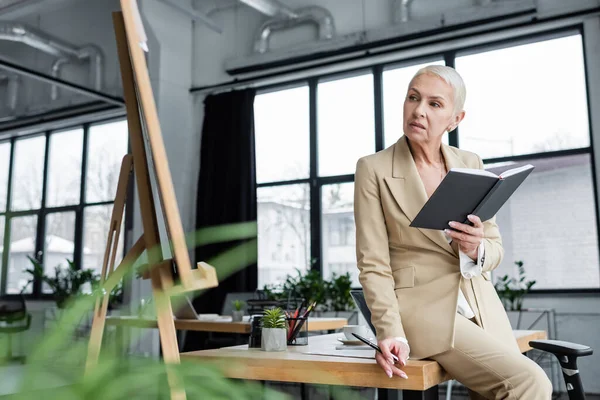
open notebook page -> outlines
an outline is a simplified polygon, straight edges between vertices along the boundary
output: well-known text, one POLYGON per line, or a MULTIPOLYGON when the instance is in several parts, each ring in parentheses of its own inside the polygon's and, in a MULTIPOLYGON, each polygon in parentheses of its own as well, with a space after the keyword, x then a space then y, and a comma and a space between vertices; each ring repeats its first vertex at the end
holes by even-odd
POLYGON ((458 168, 451 168, 450 171, 453 171, 461 173, 476 175, 488 176, 496 178, 498 177, 497 175, 491 172, 481 169, 458 168))

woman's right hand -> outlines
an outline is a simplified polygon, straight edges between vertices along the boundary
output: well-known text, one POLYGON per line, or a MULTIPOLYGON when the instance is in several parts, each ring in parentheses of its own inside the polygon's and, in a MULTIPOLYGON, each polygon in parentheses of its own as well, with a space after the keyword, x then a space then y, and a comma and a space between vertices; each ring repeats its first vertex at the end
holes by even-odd
POLYGON ((408 345, 392 337, 378 341, 378 345, 381 350, 381 353, 377 352, 375 356, 377 362, 390 378, 394 375, 396 375, 408 380, 408 378, 405 372, 398 368, 398 366, 405 366, 410 350, 408 345), (393 359, 392 354, 398 357, 398 362, 396 363, 393 359))

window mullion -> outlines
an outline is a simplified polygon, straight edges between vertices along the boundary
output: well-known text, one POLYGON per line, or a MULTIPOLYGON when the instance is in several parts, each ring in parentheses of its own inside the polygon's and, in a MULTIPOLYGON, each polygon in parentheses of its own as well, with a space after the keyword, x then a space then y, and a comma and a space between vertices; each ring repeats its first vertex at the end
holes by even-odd
POLYGON ((82 161, 81 166, 80 195, 79 206, 76 208, 75 225, 74 250, 74 265, 78 268, 83 268, 82 262, 83 258, 82 254, 83 244, 83 222, 84 209, 83 204, 85 203, 86 183, 87 175, 86 177, 87 163, 87 154, 89 130, 89 124, 85 124, 83 128, 82 161))
POLYGON ((14 167, 15 145, 16 140, 12 137, 11 142, 11 146, 9 160, 9 168, 7 190, 6 210, 4 238, 3 248, 6 249, 2 254, 1 266, 0 293, 3 296, 6 292, 6 287, 9 255, 10 251, 10 225, 11 218, 10 216, 12 192, 14 167))
MULTIPOLYGON (((48 172, 50 141, 51 132, 46 132, 45 135, 46 140, 45 141, 44 164, 43 168, 42 191, 41 205, 38 213, 35 248, 33 257, 39 261, 44 267, 44 271, 46 271, 45 260, 45 246, 46 234, 45 230, 47 210, 46 209, 46 197, 48 178, 48 172)), ((42 290, 42 282, 36 279, 33 284, 33 297, 40 297, 42 290)))
POLYGON ((321 186, 318 180, 318 156, 317 109, 317 99, 318 81, 315 77, 314 79, 309 80, 309 99, 310 155, 310 212, 311 258, 308 267, 316 270, 322 272, 321 225, 321 209, 320 200, 321 186))

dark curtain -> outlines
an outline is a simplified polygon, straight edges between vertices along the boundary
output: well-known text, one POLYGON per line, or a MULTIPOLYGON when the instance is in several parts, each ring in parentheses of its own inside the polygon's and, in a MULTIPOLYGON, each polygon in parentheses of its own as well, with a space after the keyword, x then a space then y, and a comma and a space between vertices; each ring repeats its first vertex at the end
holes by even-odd
MULTIPOLYGON (((250 89, 207 96, 204 102, 205 109, 200 152, 200 170, 197 189, 196 230, 233 223, 256 222, 257 218, 254 128, 254 115, 253 104, 256 90, 250 89)), ((257 282, 256 248, 252 245, 252 251, 245 250, 252 262, 231 274, 230 267, 211 262, 217 256, 253 239, 253 238, 198 246, 194 249, 196 262, 203 261, 211 263, 217 270, 219 278, 219 286, 205 291, 193 300, 197 313, 220 313, 227 293, 232 292, 250 292, 256 290, 257 282)), ((204 341, 203 335, 199 332, 187 332, 185 349, 200 349, 204 341)))

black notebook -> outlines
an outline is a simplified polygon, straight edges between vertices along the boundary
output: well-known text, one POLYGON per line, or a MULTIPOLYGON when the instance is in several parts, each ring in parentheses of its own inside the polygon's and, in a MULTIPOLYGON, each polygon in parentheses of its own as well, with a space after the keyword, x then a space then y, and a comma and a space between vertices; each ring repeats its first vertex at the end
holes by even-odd
POLYGON ((451 169, 409 226, 414 227, 441 230, 449 228, 448 222, 455 221, 472 225, 466 217, 470 214, 478 216, 483 222, 493 217, 533 170, 534 166, 528 164, 521 167, 508 170, 499 175, 480 169, 455 168, 451 169))

